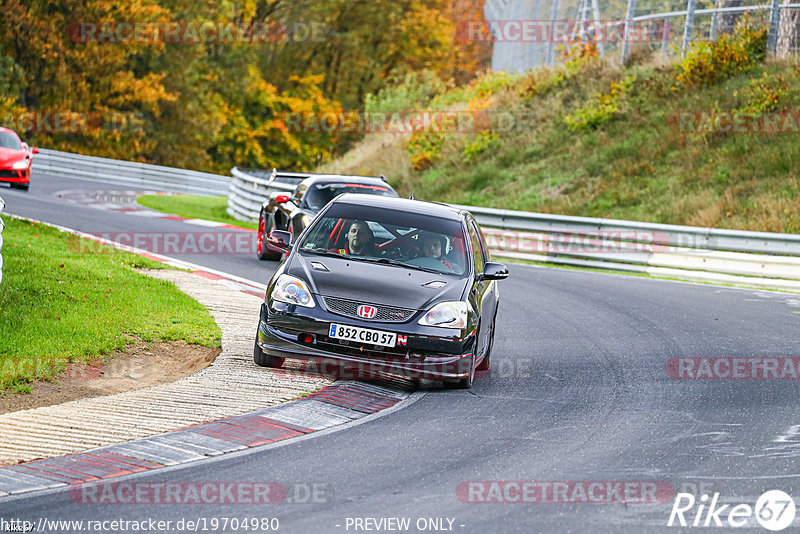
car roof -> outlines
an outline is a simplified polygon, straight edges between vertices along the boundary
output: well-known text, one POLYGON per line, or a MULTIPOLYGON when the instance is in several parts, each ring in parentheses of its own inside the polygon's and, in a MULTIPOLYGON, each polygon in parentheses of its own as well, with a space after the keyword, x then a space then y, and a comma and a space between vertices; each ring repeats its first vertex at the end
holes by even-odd
POLYGON ((16 136, 18 134, 12 130, 4 127, 0 127, 0 132, 4 133, 8 133, 12 134, 16 136))
POLYGON ((445 204, 434 202, 411 199, 347 193, 339 196, 332 201, 332 203, 374 207, 404 211, 408 212, 459 221, 464 218, 467 211, 445 204))
POLYGON ((354 176, 332 175, 318 175, 307 178, 301 182, 308 187, 320 184, 345 183, 355 183, 369 185, 379 185, 388 187, 393 189, 385 180, 379 177, 354 176))

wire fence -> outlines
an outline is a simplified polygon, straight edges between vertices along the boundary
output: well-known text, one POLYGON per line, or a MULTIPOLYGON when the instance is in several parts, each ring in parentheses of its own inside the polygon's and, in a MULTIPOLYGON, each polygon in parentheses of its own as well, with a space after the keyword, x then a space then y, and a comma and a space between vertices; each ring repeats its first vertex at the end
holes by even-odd
POLYGON ((779 56, 797 56, 800 25, 800 4, 767 0, 762 4, 744 3, 740 0, 687 0, 681 1, 631 0, 486 0, 485 17, 493 42, 492 67, 494 71, 522 71, 559 62, 559 49, 571 41, 595 41, 602 56, 624 63, 633 54, 643 53, 677 57, 684 55, 693 42, 716 39, 726 33, 734 32, 736 23, 748 12, 752 26, 769 28, 768 50, 779 56))

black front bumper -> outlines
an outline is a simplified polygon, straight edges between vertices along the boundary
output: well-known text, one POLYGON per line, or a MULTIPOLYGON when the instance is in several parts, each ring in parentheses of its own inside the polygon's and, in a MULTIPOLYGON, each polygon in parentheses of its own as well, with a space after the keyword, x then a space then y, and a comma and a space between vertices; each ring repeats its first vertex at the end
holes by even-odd
POLYGON ((469 377, 473 371, 473 348, 475 341, 475 331, 425 327, 417 324, 417 315, 404 323, 362 321, 329 312, 318 307, 306 309, 275 302, 276 309, 271 309, 263 302, 258 332, 258 344, 264 353, 277 357, 320 361, 323 374, 340 378, 371 378, 389 374, 411 379, 457 380, 469 377), (396 333, 407 338, 406 345, 398 345, 394 348, 379 347, 367 344, 346 343, 327 337, 331 323, 396 333), (304 340, 309 335, 313 337, 312 343, 304 340))

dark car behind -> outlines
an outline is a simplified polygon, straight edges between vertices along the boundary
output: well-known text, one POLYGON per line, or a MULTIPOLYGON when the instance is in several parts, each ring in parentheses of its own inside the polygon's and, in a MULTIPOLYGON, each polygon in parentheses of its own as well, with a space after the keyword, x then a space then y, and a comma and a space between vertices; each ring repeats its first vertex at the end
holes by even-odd
POLYGON ((266 236, 273 230, 289 231, 295 239, 306 228, 320 210, 338 195, 348 193, 356 193, 395 197, 399 196, 383 177, 346 176, 336 175, 310 175, 297 185, 292 193, 272 193, 267 201, 262 204, 259 217, 259 232, 257 240, 257 254, 260 260, 279 260, 283 252, 272 248, 266 240, 266 236))

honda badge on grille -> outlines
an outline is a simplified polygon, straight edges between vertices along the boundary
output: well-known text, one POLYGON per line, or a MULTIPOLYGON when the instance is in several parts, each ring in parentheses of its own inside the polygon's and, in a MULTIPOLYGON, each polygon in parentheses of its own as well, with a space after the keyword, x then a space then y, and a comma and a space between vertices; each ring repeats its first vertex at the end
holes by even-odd
POLYGON ((371 319, 375 317, 377 310, 375 307, 364 305, 358 307, 357 312, 359 316, 367 319, 371 319))

